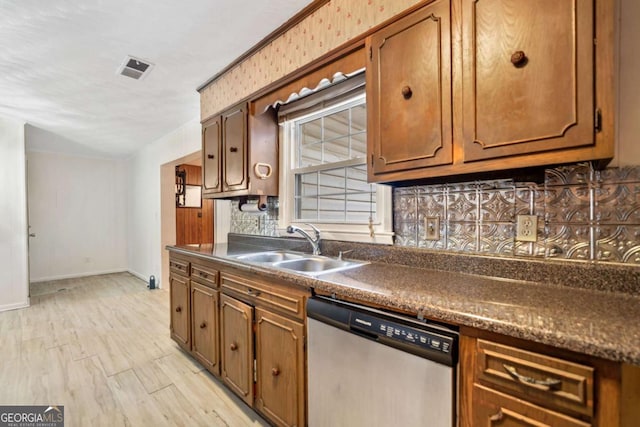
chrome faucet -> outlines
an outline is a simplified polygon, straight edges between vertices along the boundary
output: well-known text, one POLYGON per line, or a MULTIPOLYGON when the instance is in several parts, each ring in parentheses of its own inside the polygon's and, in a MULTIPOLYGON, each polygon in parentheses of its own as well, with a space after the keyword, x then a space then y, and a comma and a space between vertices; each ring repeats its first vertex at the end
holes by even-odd
POLYGON ((321 255, 320 248, 320 242, 321 238, 320 235, 320 230, 312 224, 306 224, 314 230, 315 234, 315 239, 313 238, 306 232, 302 229, 298 227, 293 225, 289 225, 286 230, 288 234, 292 234, 296 232, 306 238, 312 246, 313 250, 313 255, 321 255))

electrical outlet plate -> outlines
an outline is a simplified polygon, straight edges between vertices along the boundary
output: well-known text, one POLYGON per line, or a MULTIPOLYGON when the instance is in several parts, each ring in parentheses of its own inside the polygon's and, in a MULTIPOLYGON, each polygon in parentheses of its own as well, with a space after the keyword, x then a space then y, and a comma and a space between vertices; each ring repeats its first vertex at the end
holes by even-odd
POLYGON ((424 217, 424 224, 425 232, 424 239, 427 240, 440 240, 440 230, 439 217, 424 217))
POLYGON ((516 241, 531 242, 537 242, 537 215, 517 215, 516 236, 516 241))

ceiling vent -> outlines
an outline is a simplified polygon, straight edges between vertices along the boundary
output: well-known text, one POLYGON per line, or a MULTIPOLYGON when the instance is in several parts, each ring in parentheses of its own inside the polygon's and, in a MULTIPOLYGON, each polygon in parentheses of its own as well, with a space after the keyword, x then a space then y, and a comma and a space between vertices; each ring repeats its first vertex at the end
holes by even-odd
POLYGON ((118 69, 116 74, 118 74, 138 80, 143 79, 150 72, 154 65, 147 61, 136 58, 128 55, 118 69))

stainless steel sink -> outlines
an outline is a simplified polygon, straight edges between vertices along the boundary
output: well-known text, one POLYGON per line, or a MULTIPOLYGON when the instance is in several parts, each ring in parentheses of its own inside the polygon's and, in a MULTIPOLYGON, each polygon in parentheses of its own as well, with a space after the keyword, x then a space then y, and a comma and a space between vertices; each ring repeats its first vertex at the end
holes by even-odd
POLYGON ((287 260, 293 260, 303 258, 305 254, 283 251, 269 251, 265 252, 262 252, 239 255, 235 256, 236 259, 245 261, 249 262, 264 263, 275 263, 287 260))
POLYGON ((336 272, 361 266, 363 263, 359 262, 340 260, 327 257, 317 256, 313 256, 299 259, 279 262, 273 264, 274 267, 282 268, 309 275, 317 275, 332 272, 336 272))
POLYGON ((317 255, 311 255, 302 253, 283 251, 267 251, 263 252, 257 252, 238 255, 232 257, 240 261, 256 263, 289 270, 303 274, 313 276, 350 269, 366 264, 362 262, 349 261, 317 255))

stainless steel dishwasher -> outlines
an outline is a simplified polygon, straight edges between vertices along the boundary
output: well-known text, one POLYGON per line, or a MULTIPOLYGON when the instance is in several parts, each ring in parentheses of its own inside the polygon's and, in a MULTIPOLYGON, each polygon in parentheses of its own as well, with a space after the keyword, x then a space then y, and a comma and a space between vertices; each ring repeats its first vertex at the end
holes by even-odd
POLYGON ((309 299, 307 304, 308 326, 308 418, 310 427, 403 426, 453 427, 456 422, 456 386, 458 334, 455 328, 433 323, 428 323, 366 307, 317 296, 309 299))

